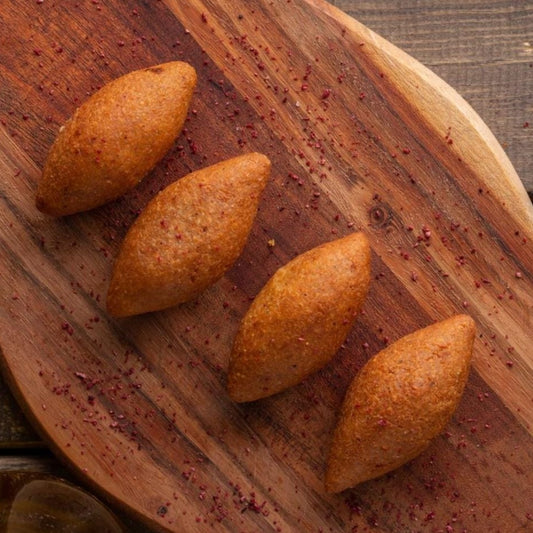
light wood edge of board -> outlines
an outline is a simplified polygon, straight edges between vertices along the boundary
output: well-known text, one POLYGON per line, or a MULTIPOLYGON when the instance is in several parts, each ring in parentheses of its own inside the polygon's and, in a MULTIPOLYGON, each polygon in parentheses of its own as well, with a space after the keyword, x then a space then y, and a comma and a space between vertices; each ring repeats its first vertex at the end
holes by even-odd
MULTIPOLYGON (((151 531, 165 533, 170 531, 155 519, 133 505, 130 498, 124 498, 114 487, 96 479, 69 454, 57 441, 55 434, 57 430, 51 429, 42 423, 34 410, 32 401, 28 399, 15 376, 8 360, 4 355, 5 351, 11 347, 6 348, 0 343, 0 376, 5 382, 27 420, 52 454, 54 458, 49 458, 38 471, 51 472, 52 468, 56 472, 68 474, 71 479, 86 491, 91 491, 103 502, 107 505, 113 506, 128 513, 128 517, 139 521, 151 528, 151 531)), ((20 469, 25 470, 24 465, 20 469)), ((24 357, 24 353, 19 356, 24 357)))
MULTIPOLYGON (((441 163, 447 151, 452 150, 458 159, 484 177, 485 184, 489 186, 493 195, 513 213, 517 223, 533 238, 533 205, 522 182, 507 155, 490 129, 466 100, 454 89, 440 77, 421 63, 338 8, 324 0, 304 0, 309 4, 341 24, 354 36, 357 41, 365 44, 360 54, 366 55, 373 65, 379 65, 380 71, 373 69, 376 80, 383 75, 391 81, 405 100, 406 105, 398 106, 396 110, 403 120, 415 130, 420 130, 420 120, 434 132, 442 132, 444 145, 444 137, 449 130, 453 136, 453 144, 448 144, 442 154, 441 163)), ((373 71, 367 68, 367 73, 370 77, 373 71)))

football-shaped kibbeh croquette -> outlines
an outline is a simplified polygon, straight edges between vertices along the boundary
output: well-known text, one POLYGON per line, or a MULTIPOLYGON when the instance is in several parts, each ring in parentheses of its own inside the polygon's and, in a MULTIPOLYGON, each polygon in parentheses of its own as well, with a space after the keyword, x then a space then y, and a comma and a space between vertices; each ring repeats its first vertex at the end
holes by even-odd
POLYGON ((148 68, 131 72, 106 84, 77 109, 74 114, 62 127, 48 154, 37 190, 36 205, 39 210, 54 216, 62 216, 95 208, 119 197, 135 186, 156 164, 168 152, 183 126, 196 83, 196 70, 185 62, 170 62, 148 68))
POLYGON ((370 281, 370 248, 366 236, 361 233, 356 233, 319 246, 300 255, 278 270, 255 299, 242 322, 234 343, 228 373, 228 391, 231 398, 239 402, 251 401, 272 395, 296 384, 328 363, 344 342, 365 299, 370 281))
MULTIPOLYGON (((191 300, 223 276, 243 251, 256 214, 260 197, 270 174, 270 161, 263 154, 249 153, 191 173, 161 191, 146 207, 126 235, 114 265, 106 302, 109 314, 120 317, 160 310, 191 300)), ((458 405, 468 378, 476 326, 468 315, 458 315, 403 337, 374 356, 352 381, 341 408, 328 459, 325 483, 327 492, 338 492, 390 472, 419 455, 446 426, 458 405)), ((343 344, 366 298, 370 280, 370 246, 364 233, 354 233, 303 253, 278 270, 257 296, 242 321, 230 357, 227 386, 230 397, 237 402, 253 401, 273 395, 297 384, 327 364, 343 344)), ((36 208, 52 216, 63 216, 91 209, 116 199, 131 189, 166 155, 183 127, 197 80, 194 68, 187 63, 175 61, 131 72, 106 84, 79 107, 61 129, 47 156, 36 194, 36 208)))
POLYGON ((120 317, 164 309, 190 300, 214 283, 231 267, 244 248, 256 214, 260 197, 270 175, 270 161, 265 155, 250 153, 224 161, 189 174, 168 186, 152 199, 130 228, 123 242, 114 266, 107 298, 107 307, 110 314, 120 317))
POLYGON ((382 475, 395 469, 419 455, 444 428, 458 405, 468 377, 475 333, 475 323, 468 315, 457 315, 403 337, 374 356, 362 369, 350 385, 342 406, 332 442, 326 475, 326 491, 338 492, 382 475))

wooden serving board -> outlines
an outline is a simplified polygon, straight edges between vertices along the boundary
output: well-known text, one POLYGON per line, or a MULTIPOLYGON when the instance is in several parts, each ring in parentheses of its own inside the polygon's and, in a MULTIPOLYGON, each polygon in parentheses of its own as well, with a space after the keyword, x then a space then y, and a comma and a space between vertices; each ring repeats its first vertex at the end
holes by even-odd
POLYGON ((453 90, 424 67, 364 27, 321 0, 250 0, 129 2, 16 0, 2 4, 0 165, 1 179, 1 343, 5 376, 25 412, 53 451, 90 487, 152 528, 173 531, 525 531, 533 526, 532 480, 533 368, 533 209, 513 168, 488 128, 453 90), (105 297, 114 256, 131 222, 158 190, 192 170, 252 149, 269 155, 274 169, 245 251, 227 275, 194 302, 170 310, 124 320, 112 320, 105 312, 105 297), (445 431, 422 456, 391 474, 338 495, 327 495, 323 488, 325 462, 338 409, 349 382, 370 356, 406 333, 459 312, 469 312, 479 325, 473 367, 462 403, 445 431), (184 132, 166 158, 130 195, 100 209, 62 219, 51 219, 34 209, 34 195, 43 162, 61 123, 99 86, 128 71, 177 58, 194 64, 200 79, 184 132), (373 280, 364 311, 342 349, 326 368, 286 393, 248 405, 232 404, 225 392, 226 368, 234 334, 253 297, 280 266, 309 248, 359 229, 367 233, 373 249, 373 280))

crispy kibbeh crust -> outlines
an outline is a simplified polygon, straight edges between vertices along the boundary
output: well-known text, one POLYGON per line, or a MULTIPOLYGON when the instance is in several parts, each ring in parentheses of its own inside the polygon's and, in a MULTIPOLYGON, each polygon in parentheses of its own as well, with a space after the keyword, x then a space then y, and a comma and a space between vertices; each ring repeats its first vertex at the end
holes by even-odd
POLYGON ((365 299, 370 281, 370 248, 366 236, 360 232, 319 246, 300 255, 278 270, 257 296, 243 320, 233 346, 228 375, 228 392, 232 399, 239 402, 252 401, 277 393, 300 382, 312 373, 326 365, 344 342, 365 299))
POLYGON ((62 127, 48 154, 37 190, 36 205, 39 210, 54 216, 62 216, 94 208, 119 197, 135 186, 155 165, 168 152, 183 126, 196 83, 196 70, 185 62, 170 62, 148 68, 131 72, 106 84, 77 109, 73 116, 62 127))
POLYGON ((110 314, 120 317, 164 309, 190 300, 214 283, 230 268, 244 248, 256 214, 260 197, 270 175, 270 161, 265 155, 250 153, 215 164, 192 173, 171 184, 153 198, 129 230, 123 242, 114 266, 107 298, 107 306, 110 314))
POLYGON ((419 455, 444 428, 458 405, 468 377, 475 333, 475 323, 468 315, 457 315, 403 337, 380 352, 371 359, 354 379, 347 392, 333 437, 326 475, 326 491, 337 492, 382 475, 400 466, 419 455))

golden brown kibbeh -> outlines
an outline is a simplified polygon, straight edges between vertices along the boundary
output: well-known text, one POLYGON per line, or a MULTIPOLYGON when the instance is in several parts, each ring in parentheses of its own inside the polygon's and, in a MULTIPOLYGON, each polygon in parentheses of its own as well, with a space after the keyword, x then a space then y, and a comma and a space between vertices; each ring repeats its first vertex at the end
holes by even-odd
POLYGON ((367 293, 370 279, 370 248, 366 236, 361 233, 356 233, 319 246, 300 255, 278 270, 255 299, 242 322, 234 343, 228 372, 228 391, 231 398, 238 402, 252 401, 269 396, 297 384, 329 362, 345 340, 363 303, 367 293))
POLYGON ((250 153, 226 160, 192 173, 168 186, 152 200, 130 228, 123 242, 114 267, 107 298, 108 311, 114 316, 121 317, 164 309, 190 300, 214 283, 229 269, 243 250, 256 214, 260 197, 270 175, 270 161, 265 155, 250 153))
POLYGON ((77 109, 74 114, 62 127, 48 154, 37 190, 36 205, 39 210, 54 216, 62 216, 94 208, 119 197, 135 186, 169 150, 182 129, 197 80, 195 68, 184 62, 171 62, 131 72, 106 84, 77 109))
POLYGON ((454 412, 460 400, 468 377, 475 333, 475 323, 468 315, 458 315, 405 336, 389 346, 370 359, 353 381, 348 389, 333 437, 326 475, 326 491, 338 492, 393 470, 419 455, 444 428, 454 412))

